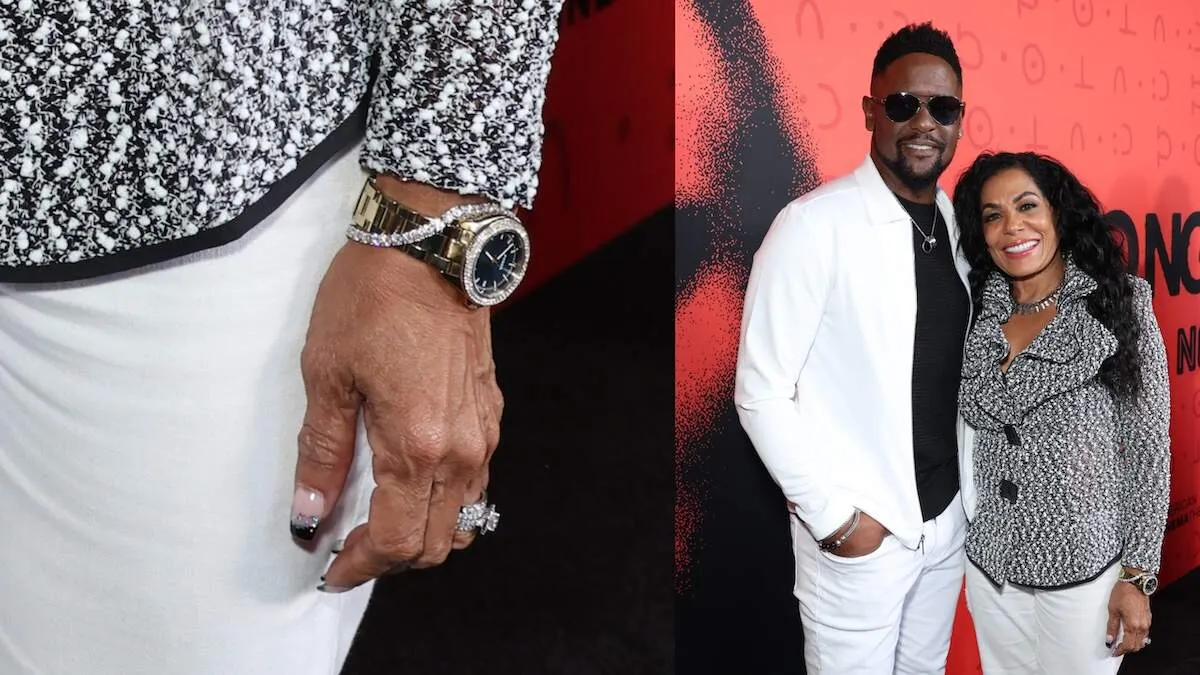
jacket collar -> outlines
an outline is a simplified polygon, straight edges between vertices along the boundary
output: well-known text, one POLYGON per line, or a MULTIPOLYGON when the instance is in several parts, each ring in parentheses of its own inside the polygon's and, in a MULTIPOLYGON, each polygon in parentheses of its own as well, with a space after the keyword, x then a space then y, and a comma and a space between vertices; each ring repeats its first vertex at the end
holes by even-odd
POLYGON ((1010 349, 1001 325, 1011 318, 1013 305, 1007 277, 996 271, 990 273, 981 296, 982 307, 976 324, 968 336, 963 358, 963 386, 959 396, 970 396, 978 407, 963 406, 968 422, 977 427, 990 428, 1000 424, 1017 424, 1030 411, 1051 397, 1080 386, 1096 377, 1104 361, 1116 352, 1118 341, 1111 332, 1092 316, 1084 304, 1099 284, 1068 259, 1056 315, 1025 349, 1019 363, 1014 361, 1006 376, 1000 376, 999 365, 1010 349), (990 393, 980 396, 980 376, 990 383, 982 387, 990 393))
MULTIPOLYGON (((910 217, 883 179, 869 152, 865 159, 854 172, 855 178, 862 190, 869 220, 873 224, 883 224, 909 221, 910 217)), ((935 199, 943 222, 953 223, 953 206, 949 197, 938 185, 935 199)))
MULTIPOLYGON (((998 270, 993 270, 988 276, 981 294, 981 306, 980 316, 995 316, 1000 324, 1004 323, 1010 318, 1015 306, 1008 277, 998 270)), ((1097 282, 1089 275, 1082 270, 1069 257, 1065 259, 1064 277, 1057 304, 1061 308, 1085 299, 1098 288, 1097 282)))

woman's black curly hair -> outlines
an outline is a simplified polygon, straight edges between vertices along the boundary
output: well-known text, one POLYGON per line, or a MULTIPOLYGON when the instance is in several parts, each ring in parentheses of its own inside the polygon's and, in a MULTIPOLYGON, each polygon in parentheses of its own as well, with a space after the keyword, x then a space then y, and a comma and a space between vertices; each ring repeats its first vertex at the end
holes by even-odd
POLYGON ((988 251, 982 224, 981 193, 986 180, 1005 170, 1020 169, 1032 178, 1052 209, 1061 254, 1098 283, 1098 288, 1087 299, 1088 312, 1115 335, 1118 341, 1118 351, 1103 363, 1099 375, 1112 394, 1120 399, 1138 393, 1140 362, 1138 350, 1139 324, 1132 307, 1132 289, 1127 276, 1128 268, 1122 233, 1104 220, 1100 204, 1091 191, 1058 161, 1048 156, 1034 153, 985 152, 981 154, 959 178, 954 190, 953 202, 960 233, 960 246, 971 267, 969 283, 976 314, 980 309, 982 292, 987 277, 996 267, 988 251))

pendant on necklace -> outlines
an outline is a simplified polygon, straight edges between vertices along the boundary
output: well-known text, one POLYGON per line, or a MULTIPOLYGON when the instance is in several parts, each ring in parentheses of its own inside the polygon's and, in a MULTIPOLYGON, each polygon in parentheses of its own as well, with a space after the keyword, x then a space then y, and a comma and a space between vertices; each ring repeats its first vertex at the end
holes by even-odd
POLYGON ((935 237, 931 235, 927 235, 921 245, 922 250, 927 254, 931 252, 936 246, 937 241, 935 237))

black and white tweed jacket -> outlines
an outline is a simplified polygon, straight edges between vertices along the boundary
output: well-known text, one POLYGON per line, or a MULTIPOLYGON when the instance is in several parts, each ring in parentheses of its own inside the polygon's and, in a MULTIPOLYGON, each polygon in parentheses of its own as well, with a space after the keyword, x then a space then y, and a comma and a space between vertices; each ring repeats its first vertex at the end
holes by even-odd
POLYGON ((278 204, 327 160, 365 135, 364 166, 461 192, 486 194, 510 206, 530 206, 536 190, 543 129, 541 114, 561 0, 66 0, 0 0, 0 280, 50 280, 83 277, 150 262, 235 239, 278 204))
POLYGON ((1116 352, 1117 339, 1086 310, 1086 300, 1098 283, 1069 262, 1055 317, 1003 374, 998 367, 1010 349, 1000 326, 1011 316, 1013 305, 1007 280, 994 272, 983 290, 981 311, 967 338, 959 403, 964 420, 976 429, 972 469, 979 502, 965 544, 968 558, 996 583, 1010 582, 1032 587, 1053 588, 1091 581, 1114 562, 1158 572, 1169 499, 1169 389, 1165 347, 1154 313, 1147 281, 1131 276, 1134 312, 1140 329, 1141 391, 1134 401, 1116 401, 1096 376, 1103 361, 1116 352))

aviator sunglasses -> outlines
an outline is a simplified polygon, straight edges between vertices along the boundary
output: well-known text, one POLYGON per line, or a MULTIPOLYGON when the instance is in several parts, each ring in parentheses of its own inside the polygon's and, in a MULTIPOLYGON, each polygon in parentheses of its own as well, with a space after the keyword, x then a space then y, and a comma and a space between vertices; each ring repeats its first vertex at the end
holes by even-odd
POLYGON ((868 96, 864 98, 882 105, 887 118, 897 124, 907 122, 916 116, 923 104, 935 122, 943 126, 950 126, 960 121, 965 102, 951 95, 937 95, 924 99, 908 92, 891 93, 882 99, 868 96))

